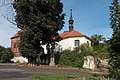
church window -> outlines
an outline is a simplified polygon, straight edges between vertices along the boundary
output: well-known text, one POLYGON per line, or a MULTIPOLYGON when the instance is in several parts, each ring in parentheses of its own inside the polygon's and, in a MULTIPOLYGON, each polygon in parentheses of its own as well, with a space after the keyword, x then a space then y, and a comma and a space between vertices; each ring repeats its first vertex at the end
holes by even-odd
POLYGON ((89 41, 86 42, 89 44, 89 41))
POLYGON ((80 41, 79 40, 75 40, 75 46, 79 46, 80 45, 80 41))

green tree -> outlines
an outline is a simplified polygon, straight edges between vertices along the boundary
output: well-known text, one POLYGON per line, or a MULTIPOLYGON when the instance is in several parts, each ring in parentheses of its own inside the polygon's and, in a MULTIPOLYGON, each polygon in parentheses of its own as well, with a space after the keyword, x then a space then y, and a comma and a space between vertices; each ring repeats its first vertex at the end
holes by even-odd
POLYGON ((73 50, 76 52, 80 52, 85 56, 90 56, 90 55, 94 57, 97 57, 103 59, 108 59, 109 57, 108 47, 108 43, 106 42, 102 42, 104 43, 99 43, 98 46, 91 46, 87 43, 82 44, 78 47, 77 47, 73 50))
POLYGON ((11 48, 7 48, 1 52, 1 54, 0 58, 2 63, 7 63, 11 62, 11 60, 13 57, 13 51, 12 53, 11 48))
POLYGON ((0 62, 2 62, 6 63, 10 62, 10 61, 13 57, 13 52, 12 54, 11 48, 6 48, 2 46, 0 46, 0 62))
POLYGON ((112 5, 110 7, 110 13, 111 19, 110 17, 111 23, 111 25, 110 23, 112 30, 113 28, 113 32, 112 37, 109 41, 109 46, 110 44, 109 48, 110 54, 110 62, 109 60, 110 66, 110 70, 109 68, 111 75, 112 73, 112 77, 116 78, 118 80, 120 79, 120 6, 118 0, 113 0, 112 5))
POLYGON ((108 41, 107 43, 106 38, 101 35, 95 34, 96 35, 92 35, 91 38, 93 50, 93 55, 100 58, 109 58, 108 45, 108 41))
POLYGON ((95 34, 91 36, 92 45, 94 46, 98 46, 102 40, 103 43, 106 39, 101 35, 95 34))
POLYGON ((22 29, 20 36, 21 41, 19 47, 21 52, 23 56, 27 56, 36 57, 40 50, 40 41, 42 41, 42 44, 50 43, 55 41, 54 37, 59 35, 58 32, 58 31, 62 29, 64 22, 64 14, 62 13, 63 5, 60 1, 61 0, 14 0, 13 3, 13 7, 15 10, 16 14, 15 18, 17 25, 18 28, 22 29))
MULTIPOLYGON (((2 55, 2 51, 6 50, 5 49, 5 47, 1 46, 0 47, 0 57, 2 55)), ((1 59, 0 58, 0 60, 1 60, 1 59)))
POLYGON ((108 42, 102 42, 104 43, 100 43, 98 46, 94 46, 93 48, 94 54, 95 56, 100 58, 103 59, 108 59, 109 58, 109 54, 108 47, 108 45, 109 47, 108 42))
POLYGON ((4 51, 5 49, 5 47, 1 46, 0 47, 0 52, 4 51))

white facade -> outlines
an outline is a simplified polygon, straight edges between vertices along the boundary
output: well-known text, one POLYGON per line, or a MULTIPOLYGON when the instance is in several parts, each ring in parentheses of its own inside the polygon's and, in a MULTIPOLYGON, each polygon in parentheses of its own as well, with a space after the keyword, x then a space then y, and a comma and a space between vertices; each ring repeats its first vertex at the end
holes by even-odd
POLYGON ((66 49, 72 50, 76 47, 75 44, 75 40, 79 40, 79 45, 84 44, 82 43, 87 43, 91 44, 91 41, 85 37, 69 37, 71 38, 67 38, 62 40, 58 43, 58 48, 59 50, 57 51, 61 51, 60 52, 64 50, 68 50, 66 49))

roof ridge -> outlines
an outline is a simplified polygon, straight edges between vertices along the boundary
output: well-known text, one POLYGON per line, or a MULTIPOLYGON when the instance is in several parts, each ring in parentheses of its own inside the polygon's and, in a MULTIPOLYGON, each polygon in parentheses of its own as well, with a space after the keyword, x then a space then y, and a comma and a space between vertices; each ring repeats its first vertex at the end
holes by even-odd
POLYGON ((87 37, 87 36, 75 30, 74 30, 70 31, 71 32, 66 31, 61 34, 60 33, 61 38, 65 39, 63 38, 75 37, 87 37))

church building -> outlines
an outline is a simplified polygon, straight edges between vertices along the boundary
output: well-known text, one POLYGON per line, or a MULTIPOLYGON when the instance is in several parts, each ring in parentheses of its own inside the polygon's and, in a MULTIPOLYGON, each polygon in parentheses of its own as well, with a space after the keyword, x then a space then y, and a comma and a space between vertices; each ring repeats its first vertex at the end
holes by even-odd
POLYGON ((79 32, 74 29, 74 21, 72 15, 72 8, 70 11, 70 20, 68 21, 69 23, 69 31, 65 31, 59 35, 62 39, 62 40, 58 42, 58 48, 59 50, 57 51, 61 51, 60 52, 67 49, 72 50, 76 47, 77 47, 82 44, 85 43, 89 43, 91 46, 91 39, 85 35, 79 32))
MULTIPOLYGON (((58 36, 60 36, 62 40, 57 43, 58 45, 57 44, 56 49, 59 53, 60 52, 67 49, 72 50, 74 50, 74 48, 79 46, 80 45, 84 43, 89 43, 91 46, 91 39, 87 36, 79 32, 74 29, 74 21, 72 15, 72 8, 70 11, 70 20, 68 21, 69 23, 69 30, 67 31, 65 31, 58 36)), ((19 32, 21 31, 19 31, 12 37, 11 38, 11 48, 13 52, 15 57, 20 57, 20 53, 18 47, 19 47, 18 44, 20 40, 20 36, 19 32)), ((44 50, 46 50, 46 46, 47 45, 43 45, 44 50)), ((44 51, 46 52, 48 51, 44 51)))

